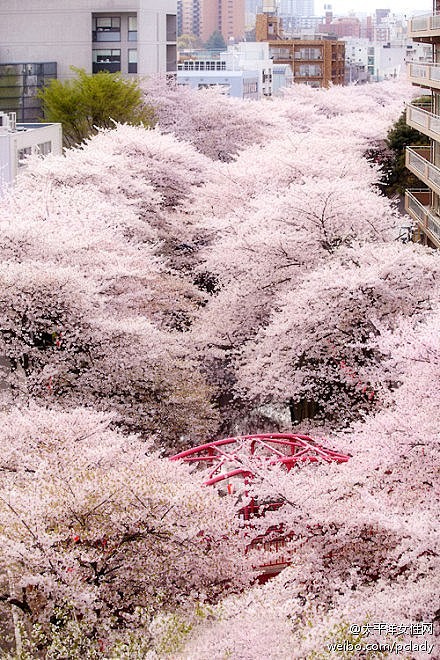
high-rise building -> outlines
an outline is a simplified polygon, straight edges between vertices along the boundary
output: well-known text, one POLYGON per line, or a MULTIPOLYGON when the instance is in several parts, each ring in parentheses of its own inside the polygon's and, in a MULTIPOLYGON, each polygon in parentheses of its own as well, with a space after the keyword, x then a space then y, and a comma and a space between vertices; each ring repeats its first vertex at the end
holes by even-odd
POLYGON ((427 108, 414 104, 409 104, 407 108, 407 123, 430 138, 430 146, 408 147, 406 153, 406 164, 409 170, 417 176, 424 185, 425 189, 407 190, 405 194, 405 208, 416 224, 417 229, 415 238, 428 245, 440 248, 440 12, 440 0, 434 0, 432 14, 415 17, 409 20, 408 31, 413 40, 432 45, 433 63, 409 62, 409 77, 412 83, 421 87, 421 95, 429 95, 431 101, 427 108))
POLYGON ((176 0, 74 0, 15 0, 15 2, 0 2, 0 63, 56 62, 58 78, 72 77, 71 65, 82 68, 91 73, 103 70, 113 72, 120 71, 125 74, 146 74, 176 70, 176 0))
POLYGON ((314 15, 314 0, 279 0, 279 13, 283 15, 299 17, 310 17, 314 15))
POLYGON ((200 0, 178 0, 177 5, 177 31, 179 36, 183 34, 201 36, 199 35, 200 29, 200 0))
POLYGON ((230 40, 238 41, 243 39, 245 31, 245 0, 177 0, 178 34, 193 34, 199 37, 205 43, 215 31, 219 31, 226 42, 230 40))

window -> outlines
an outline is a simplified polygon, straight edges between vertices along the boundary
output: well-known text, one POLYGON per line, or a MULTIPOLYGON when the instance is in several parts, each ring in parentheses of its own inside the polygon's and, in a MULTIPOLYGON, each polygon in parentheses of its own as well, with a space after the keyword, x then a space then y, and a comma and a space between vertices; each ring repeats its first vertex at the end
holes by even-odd
POLYGON ((226 61, 205 61, 201 60, 199 61, 187 60, 184 62, 178 64, 178 70, 180 71, 184 70, 185 71, 226 71, 226 61))
POLYGON ((258 83, 256 82, 244 82, 243 87, 243 96, 246 97, 252 95, 256 95, 258 92, 258 83))
POLYGON ((121 31, 120 29, 121 21, 120 17, 112 17, 96 16, 92 18, 93 40, 94 42, 111 41, 121 41, 121 31))
POLYGON ((20 149, 19 149, 17 153, 18 163, 18 168, 23 167, 26 163, 25 161, 27 156, 30 156, 32 153, 32 147, 28 147, 20 149))
POLYGON ((273 47, 275 48, 271 48, 271 54, 274 58, 275 59, 288 59, 288 60, 292 58, 291 52, 289 48, 273 47))
POLYGON ((38 144, 37 149, 37 153, 42 156, 46 155, 52 152, 52 142, 50 141, 46 141, 46 142, 38 144))
POLYGON ((166 72, 173 72, 177 70, 177 50, 176 45, 167 44, 166 49, 166 72))
POLYGON ((198 89, 204 89, 215 88, 219 90, 222 94, 229 95, 230 93, 231 87, 229 84, 215 83, 199 83, 198 85, 198 89))
POLYGON ((137 41, 137 16, 129 16, 128 19, 128 41, 137 41))
POLYGON ((137 73, 137 68, 138 70, 137 63, 138 65, 137 58, 137 49, 129 49, 128 52, 128 73, 137 73))
POLYGON ((309 64, 304 64, 299 66, 296 74, 300 77, 305 77, 322 76, 322 70, 321 65, 315 64, 317 65, 309 64))
POLYGON ((295 50, 295 60, 322 60, 322 50, 318 47, 312 48, 314 47, 303 47, 295 50))
POLYGON ((97 73, 101 71, 108 71, 112 73, 121 71, 121 51, 113 49, 103 49, 101 50, 93 50, 93 73, 97 73))
POLYGON ((166 40, 169 42, 175 42, 177 37, 177 22, 175 14, 166 14, 166 40))

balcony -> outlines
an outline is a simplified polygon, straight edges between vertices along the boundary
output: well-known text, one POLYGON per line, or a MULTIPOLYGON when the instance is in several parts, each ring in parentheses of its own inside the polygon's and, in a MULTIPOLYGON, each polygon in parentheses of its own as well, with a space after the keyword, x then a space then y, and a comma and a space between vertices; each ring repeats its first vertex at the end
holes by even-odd
POLYGON ((440 195, 440 168, 435 165, 431 162, 431 151, 429 146, 425 146, 423 147, 407 147, 406 152, 406 167, 431 189, 440 195))
POLYGON ((406 113, 406 123, 410 126, 424 134, 430 137, 436 141, 440 142, 440 116, 433 114, 430 110, 431 106, 430 105, 423 107, 408 103, 406 113))
POLYGON ((440 37, 440 14, 425 14, 427 15, 418 16, 411 18, 408 22, 408 36, 411 38, 429 41, 431 37, 440 37))
POLYGON ((431 207, 431 192, 428 190, 407 190, 405 193, 405 210, 417 224, 421 231, 427 236, 429 240, 435 247, 440 248, 440 217, 435 213, 431 207))
POLYGON ((430 88, 440 89, 440 64, 418 63, 410 62, 408 65, 408 76, 411 82, 414 84, 430 88))

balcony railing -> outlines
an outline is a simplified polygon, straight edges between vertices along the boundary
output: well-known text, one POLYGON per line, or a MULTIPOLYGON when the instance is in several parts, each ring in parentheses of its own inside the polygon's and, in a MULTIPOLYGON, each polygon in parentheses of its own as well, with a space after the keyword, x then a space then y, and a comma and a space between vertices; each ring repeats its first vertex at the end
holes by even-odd
POLYGON ((440 217, 434 212, 430 206, 431 200, 431 192, 428 190, 407 190, 405 193, 405 208, 408 213, 435 246, 440 249, 440 217))
POLYGON ((421 107, 413 104, 407 104, 406 119, 407 124, 426 135, 437 141, 440 141, 440 116, 433 113, 428 108, 432 106, 421 107))
POLYGON ((408 23, 408 36, 412 38, 420 38, 440 35, 440 14, 425 14, 427 15, 418 16, 411 18, 408 23))
POLYGON ((93 62, 92 70, 94 74, 96 73, 103 72, 116 73, 121 71, 121 66, 120 62, 93 62))
POLYGON ((412 172, 430 188, 440 195, 440 168, 435 165, 431 162, 431 158, 430 147, 407 147, 406 152, 406 167, 412 172))
POLYGON ((440 89, 440 64, 420 63, 410 62, 408 65, 408 75, 412 83, 433 88, 440 89))

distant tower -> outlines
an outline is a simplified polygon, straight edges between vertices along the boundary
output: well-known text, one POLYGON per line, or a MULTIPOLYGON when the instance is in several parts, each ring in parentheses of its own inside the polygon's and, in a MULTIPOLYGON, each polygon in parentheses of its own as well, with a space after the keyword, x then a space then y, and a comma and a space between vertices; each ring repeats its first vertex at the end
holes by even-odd
POLYGON ((376 23, 378 23, 379 24, 382 20, 388 17, 390 13, 390 10, 388 9, 376 9, 375 13, 376 15, 376 23))
POLYGON ((278 14, 278 4, 276 0, 264 0, 263 3, 262 13, 256 15, 256 42, 283 39, 282 21, 278 14))

